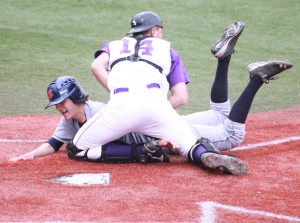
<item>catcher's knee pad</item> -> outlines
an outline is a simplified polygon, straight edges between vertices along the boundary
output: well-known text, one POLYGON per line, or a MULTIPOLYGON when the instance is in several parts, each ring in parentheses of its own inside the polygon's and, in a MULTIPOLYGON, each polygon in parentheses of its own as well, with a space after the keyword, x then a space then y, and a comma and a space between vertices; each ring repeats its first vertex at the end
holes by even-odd
POLYGON ((188 158, 189 162, 190 162, 203 166, 203 164, 201 160, 201 155, 208 152, 211 153, 221 154, 219 150, 214 147, 214 146, 208 139, 204 138, 200 138, 196 143, 196 144, 193 145, 188 154, 188 158))

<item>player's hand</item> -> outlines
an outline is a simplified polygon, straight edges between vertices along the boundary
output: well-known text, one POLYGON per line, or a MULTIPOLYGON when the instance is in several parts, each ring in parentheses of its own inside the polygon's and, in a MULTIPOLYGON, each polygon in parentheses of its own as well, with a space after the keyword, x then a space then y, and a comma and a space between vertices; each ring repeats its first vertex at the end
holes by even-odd
POLYGON ((165 139, 161 139, 157 141, 158 145, 161 147, 166 147, 170 149, 175 149, 179 148, 179 146, 170 140, 165 139))
POLYGON ((16 162, 22 160, 33 160, 34 158, 34 154, 30 153, 26 153, 28 154, 25 154, 15 157, 10 158, 9 161, 14 162, 16 162))

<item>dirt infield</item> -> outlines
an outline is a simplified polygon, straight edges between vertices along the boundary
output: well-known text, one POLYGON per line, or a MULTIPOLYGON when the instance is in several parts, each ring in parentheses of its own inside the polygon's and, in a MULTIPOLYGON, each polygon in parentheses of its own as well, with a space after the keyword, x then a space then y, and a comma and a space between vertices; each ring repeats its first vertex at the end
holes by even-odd
POLYGON ((35 160, 12 163, 8 161, 10 157, 30 151, 51 135, 60 119, 59 115, 32 115, 13 117, 0 117, 1 131, 0 143, 1 147, 0 154, 1 181, 0 200, 0 222, 204 222, 300 222, 300 149, 300 105, 288 109, 249 115, 247 123, 247 133, 244 144, 229 153, 236 155, 247 162, 249 169, 248 175, 239 177, 208 172, 186 162, 182 157, 171 156, 171 163, 149 164, 100 164, 74 161, 67 158, 64 148, 55 154, 35 160), (110 179, 109 184, 105 186, 71 186, 50 182, 49 178, 73 173, 110 173, 110 179))

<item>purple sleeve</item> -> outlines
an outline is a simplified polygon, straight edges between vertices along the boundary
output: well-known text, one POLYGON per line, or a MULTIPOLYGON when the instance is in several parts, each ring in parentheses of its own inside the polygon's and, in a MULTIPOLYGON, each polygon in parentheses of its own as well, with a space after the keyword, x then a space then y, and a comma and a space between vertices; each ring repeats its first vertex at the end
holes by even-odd
POLYGON ((101 48, 102 49, 97 50, 94 54, 94 58, 97 58, 102 52, 106 52, 106 53, 110 54, 108 45, 110 44, 108 43, 104 43, 101 48))
POLYGON ((184 66, 183 62, 177 52, 171 48, 170 50, 171 58, 171 67, 169 75, 167 77, 170 87, 170 89, 175 85, 183 82, 187 84, 190 82, 189 79, 188 75, 184 66))

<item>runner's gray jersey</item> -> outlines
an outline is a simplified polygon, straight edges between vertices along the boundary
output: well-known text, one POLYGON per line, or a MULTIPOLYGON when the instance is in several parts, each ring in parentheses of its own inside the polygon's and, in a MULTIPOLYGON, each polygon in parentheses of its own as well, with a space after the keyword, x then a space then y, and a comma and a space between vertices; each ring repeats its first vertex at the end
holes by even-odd
MULTIPOLYGON (((70 142, 74 137, 77 132, 80 128, 79 123, 76 121, 72 119, 73 120, 67 120, 63 117, 62 117, 60 122, 55 131, 52 137, 61 142, 66 143, 70 142)), ((88 120, 94 115, 101 109, 102 109, 105 104, 103 103, 89 100, 85 102, 84 109, 86 117, 87 121, 88 120)))

